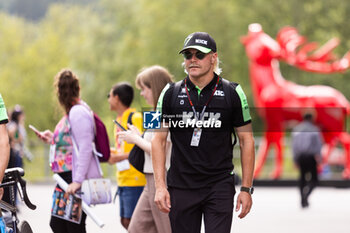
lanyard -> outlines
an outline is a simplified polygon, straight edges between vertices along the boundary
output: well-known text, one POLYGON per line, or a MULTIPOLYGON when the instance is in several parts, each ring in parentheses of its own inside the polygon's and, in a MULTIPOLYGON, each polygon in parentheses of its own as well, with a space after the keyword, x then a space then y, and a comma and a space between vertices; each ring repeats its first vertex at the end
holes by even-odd
MULTIPOLYGON (((201 112, 198 120, 202 120, 203 117, 207 106, 211 100, 218 86, 220 79, 220 77, 218 76, 216 84, 214 89, 210 97, 204 106, 201 112)), ((194 114, 194 115, 197 120, 197 113, 193 104, 190 97, 187 86, 187 79, 185 79, 185 88, 188 99, 194 114)))

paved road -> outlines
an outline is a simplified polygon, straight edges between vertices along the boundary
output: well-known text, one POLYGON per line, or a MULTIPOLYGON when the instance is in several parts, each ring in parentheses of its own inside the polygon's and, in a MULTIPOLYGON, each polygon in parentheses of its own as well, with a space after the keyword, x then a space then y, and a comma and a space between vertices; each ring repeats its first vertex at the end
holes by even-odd
MULTIPOLYGON (((299 197, 297 188, 273 188, 257 187, 253 196, 254 200, 253 208, 250 214, 244 219, 238 219, 236 212, 234 216, 232 232, 239 233, 311 233, 346 233, 350 232, 350 189, 318 188, 315 190, 310 198, 310 207, 307 209, 302 209, 299 204, 299 197)), ((50 216, 50 212, 51 196, 54 184, 40 185, 28 184, 28 193, 33 202, 38 206, 37 210, 33 211, 21 205, 19 218, 26 219, 30 222, 35 233, 47 233, 51 232, 48 224, 50 216)), ((103 219, 106 225, 101 229, 90 219, 87 220, 87 233, 126 233, 119 222, 118 211, 118 202, 114 204, 102 205, 94 207, 95 213, 103 219)))

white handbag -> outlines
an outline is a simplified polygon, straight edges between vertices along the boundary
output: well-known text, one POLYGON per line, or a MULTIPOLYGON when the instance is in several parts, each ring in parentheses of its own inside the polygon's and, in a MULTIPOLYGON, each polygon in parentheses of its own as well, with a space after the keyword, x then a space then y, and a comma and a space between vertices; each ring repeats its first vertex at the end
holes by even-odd
POLYGON ((99 178, 91 178, 93 179, 88 179, 83 181, 81 189, 81 197, 84 202, 89 205, 104 204, 106 204, 111 203, 112 199, 111 192, 111 182, 109 179, 99 178))

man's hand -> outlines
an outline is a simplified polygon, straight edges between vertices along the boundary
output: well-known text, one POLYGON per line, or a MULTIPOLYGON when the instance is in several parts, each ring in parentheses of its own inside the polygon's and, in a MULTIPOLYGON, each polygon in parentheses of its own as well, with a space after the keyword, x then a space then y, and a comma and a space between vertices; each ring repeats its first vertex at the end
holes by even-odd
POLYGON ((157 190, 156 188, 155 198, 155 202, 160 211, 164 212, 165 213, 169 213, 170 211, 171 206, 170 201, 170 196, 168 190, 165 188, 158 188, 157 190))
POLYGON ((236 208, 235 211, 238 212, 240 208, 241 210, 241 212, 238 217, 241 218, 243 218, 249 213, 252 206, 252 198, 250 194, 246 192, 240 192, 237 198, 236 208))

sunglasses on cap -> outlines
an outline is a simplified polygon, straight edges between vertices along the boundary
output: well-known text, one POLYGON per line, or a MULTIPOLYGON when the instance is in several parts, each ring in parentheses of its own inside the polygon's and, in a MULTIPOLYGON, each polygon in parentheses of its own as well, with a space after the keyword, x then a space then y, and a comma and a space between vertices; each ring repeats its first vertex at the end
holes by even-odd
POLYGON ((196 58, 200 60, 202 60, 207 54, 200 51, 195 52, 197 53, 192 53, 189 51, 184 51, 182 54, 186 60, 188 60, 192 59, 192 58, 194 54, 196 58))

